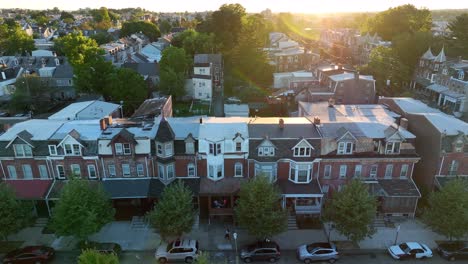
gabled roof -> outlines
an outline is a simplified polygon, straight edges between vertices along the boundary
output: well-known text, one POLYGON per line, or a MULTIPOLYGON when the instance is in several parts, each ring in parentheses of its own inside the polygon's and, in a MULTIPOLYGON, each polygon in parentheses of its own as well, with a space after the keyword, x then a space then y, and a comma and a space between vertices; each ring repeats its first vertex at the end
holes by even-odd
POLYGON ((432 52, 431 49, 431 47, 429 47, 427 51, 423 54, 422 59, 433 60, 435 57, 432 52))
POLYGON ((125 139, 126 142, 129 142, 136 143, 135 136, 134 134, 130 132, 125 128, 123 128, 115 135, 109 143, 108 145, 109 145, 115 142, 119 137, 125 139))
POLYGON ((16 138, 18 134, 25 130, 33 137, 29 139, 34 141, 39 140, 47 140, 63 125, 64 121, 60 120, 31 119, 23 122, 18 123, 13 126, 3 134, 0 137, 0 141, 10 141, 16 138))
POLYGON ((439 54, 434 58, 434 62, 437 62, 442 63, 446 61, 447 60, 446 57, 444 50, 444 48, 443 46, 439 54))
POLYGON ((164 118, 162 118, 159 124, 159 126, 156 135, 155 140, 159 142, 166 142, 171 141, 175 139, 175 135, 168 121, 164 118))

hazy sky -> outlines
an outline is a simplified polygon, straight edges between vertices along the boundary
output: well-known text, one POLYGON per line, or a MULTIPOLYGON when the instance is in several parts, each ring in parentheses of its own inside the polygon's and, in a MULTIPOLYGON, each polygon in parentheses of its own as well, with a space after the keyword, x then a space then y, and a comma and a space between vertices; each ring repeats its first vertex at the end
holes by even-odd
POLYGON ((224 3, 240 3, 246 8, 248 12, 259 12, 269 7, 274 12, 324 13, 333 12, 374 11, 379 11, 403 4, 410 3, 418 7, 425 7, 431 9, 453 9, 468 8, 468 0, 360 0, 239 0, 235 1, 229 0, 47 0, 43 1, 35 0, 0 0, 0 8, 15 8, 44 9, 56 7, 62 10, 73 10, 86 7, 97 8, 103 6, 111 8, 139 7, 158 12, 187 11, 195 11, 216 10, 224 3))

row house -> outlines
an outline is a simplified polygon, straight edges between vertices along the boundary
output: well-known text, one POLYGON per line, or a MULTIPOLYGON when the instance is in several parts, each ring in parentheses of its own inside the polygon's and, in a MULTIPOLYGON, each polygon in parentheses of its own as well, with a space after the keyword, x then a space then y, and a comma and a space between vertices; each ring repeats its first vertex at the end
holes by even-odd
POLYGON ((387 106, 393 111, 401 115, 408 120, 408 128, 410 132, 416 135, 416 148, 421 156, 421 160, 415 167, 414 177, 419 187, 429 191, 442 187, 448 181, 458 177, 468 178, 468 124, 465 122, 454 117, 441 112, 439 110, 429 107, 420 101, 410 98, 380 98, 379 103, 387 106))
POLYGON ((404 125, 394 124, 398 115, 379 105, 330 105, 326 102, 313 104, 303 102, 301 114, 309 117, 316 127, 321 135, 320 160, 318 178, 324 194, 329 195, 334 192, 339 191, 352 179, 359 179, 368 185, 370 193, 374 195, 378 201, 378 213, 389 215, 400 215, 414 217, 417 203, 421 195, 412 178, 414 166, 420 159, 415 150, 415 136, 406 129, 404 125))

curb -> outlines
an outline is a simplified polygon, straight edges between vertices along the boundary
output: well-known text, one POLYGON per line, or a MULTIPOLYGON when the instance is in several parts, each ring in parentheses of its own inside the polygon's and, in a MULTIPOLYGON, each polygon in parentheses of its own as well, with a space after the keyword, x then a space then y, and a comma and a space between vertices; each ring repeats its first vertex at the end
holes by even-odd
POLYGON ((338 250, 339 253, 343 255, 360 255, 377 254, 383 254, 387 252, 387 249, 344 249, 342 250, 338 250))

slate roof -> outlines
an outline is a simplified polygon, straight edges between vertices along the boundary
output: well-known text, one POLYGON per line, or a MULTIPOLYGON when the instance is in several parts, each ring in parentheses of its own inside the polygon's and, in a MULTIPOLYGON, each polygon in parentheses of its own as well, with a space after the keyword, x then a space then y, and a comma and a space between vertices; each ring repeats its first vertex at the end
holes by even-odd
POLYGON ((195 54, 194 59, 194 63, 216 63, 221 64, 222 62, 222 55, 220 54, 195 54))
POLYGON ((292 182, 288 180, 281 180, 277 183, 283 195, 284 194, 294 194, 298 195, 302 194, 303 195, 312 194, 319 195, 323 196, 321 189, 316 180, 312 180, 310 183, 306 184, 297 184, 292 182))
POLYGON ((129 63, 127 62, 122 65, 122 67, 131 69, 143 76, 159 76, 160 72, 160 68, 158 63, 149 62, 139 63, 129 63))
POLYGON ((53 74, 53 78, 73 78, 74 75, 73 68, 69 63, 65 63, 57 66, 53 74))
POLYGON ((150 183, 151 179, 147 178, 143 179, 137 179, 131 178, 133 179, 106 179, 102 181, 103 189, 109 194, 112 199, 140 198, 147 198, 149 193, 150 183))
POLYGON ((262 138, 266 137, 271 138, 280 138, 284 139, 299 138, 320 138, 320 134, 312 123, 308 119, 304 117, 290 118, 283 118, 274 117, 270 118, 255 118, 250 120, 248 125, 249 135, 249 139, 258 138, 262 138), (279 128, 279 121, 281 118, 284 122, 284 128, 279 128))
POLYGON ((168 121, 164 118, 160 120, 159 126, 156 135, 155 140, 159 142, 166 142, 171 141, 175 139, 175 135, 168 121))
POLYGON ((378 180, 370 182, 367 182, 369 188, 369 192, 373 195, 377 196, 392 197, 422 197, 416 185, 412 180, 408 179, 394 179, 388 180, 382 179, 384 180, 378 180))
MULTIPOLYGON (((62 190, 64 187, 68 182, 68 180, 54 180, 50 189, 47 197, 46 198, 50 200, 58 200, 60 197, 62 190)), ((101 187, 102 182, 97 180, 84 180, 93 188, 101 188, 102 186, 101 187)))
POLYGON ((53 181, 51 180, 34 179, 36 180, 5 180, 5 183, 11 187, 14 191, 18 199, 33 200, 37 200, 44 199, 53 181))
POLYGON ((462 179, 466 181, 468 181, 468 176, 437 176, 435 177, 436 181, 435 181, 438 188, 441 188, 445 186, 446 184, 455 179, 462 179))

